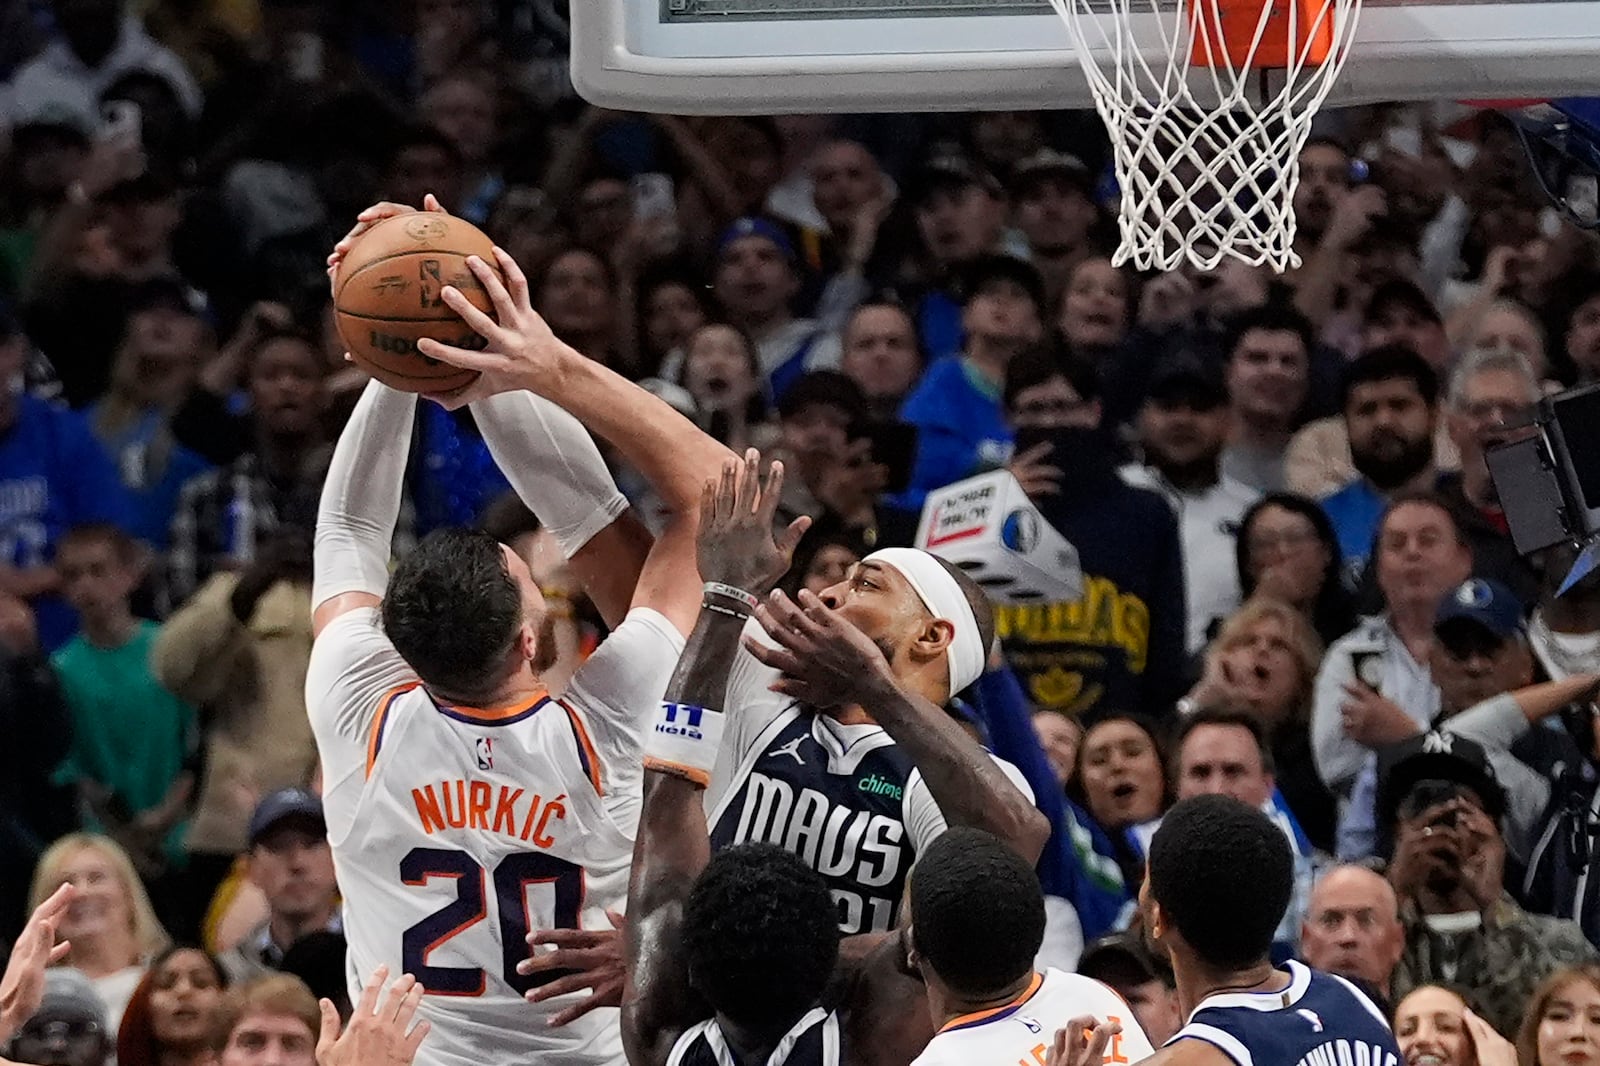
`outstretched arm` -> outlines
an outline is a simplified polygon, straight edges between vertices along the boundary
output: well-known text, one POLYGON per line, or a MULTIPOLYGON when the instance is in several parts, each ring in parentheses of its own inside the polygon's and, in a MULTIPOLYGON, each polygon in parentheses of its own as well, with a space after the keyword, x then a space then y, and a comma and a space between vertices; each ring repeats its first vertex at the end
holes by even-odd
POLYGON ((780 591, 772 594, 757 610, 758 620, 778 645, 774 648, 746 638, 745 646, 756 658, 785 675, 772 687, 818 708, 854 704, 864 709, 911 758, 948 824, 972 826, 1000 836, 1031 863, 1036 861, 1051 831, 1047 820, 1008 778, 996 762, 937 705, 900 685, 878 647, 859 629, 808 591, 801 591, 799 606, 780 591))
POLYGON ((317 634, 345 612, 379 605, 387 585, 393 535, 400 508, 416 404, 416 398, 372 380, 363 393, 341 435, 327 473, 318 514, 313 553, 313 631, 317 634))
POLYGON ((776 544, 771 533, 783 477, 782 463, 775 463, 765 485, 759 484, 759 456, 752 450, 742 462, 729 457, 717 482, 703 487, 697 564, 712 583, 646 744, 644 800, 631 874, 627 931, 627 968, 622 1015, 623 1043, 632 1066, 661 1066, 682 1033, 709 1013, 691 991, 681 941, 683 910, 694 883, 711 858, 703 795, 720 748, 728 675, 750 607, 743 597, 768 587, 783 574, 806 522, 799 519, 776 544))
POLYGON ((667 524, 650 553, 631 602, 659 610, 685 634, 693 628, 698 611, 700 580, 692 565, 700 488, 716 475, 730 452, 658 398, 559 340, 531 306, 529 285, 519 266, 501 250, 496 249, 497 268, 474 256, 467 262, 494 302, 495 319, 476 309, 454 286, 443 289, 443 300, 488 342, 484 351, 470 351, 429 340, 419 341, 419 350, 430 357, 482 373, 477 383, 458 395, 439 399, 448 406, 476 403, 499 393, 527 390, 563 408, 594 433, 605 439, 651 483, 669 513, 667 524))

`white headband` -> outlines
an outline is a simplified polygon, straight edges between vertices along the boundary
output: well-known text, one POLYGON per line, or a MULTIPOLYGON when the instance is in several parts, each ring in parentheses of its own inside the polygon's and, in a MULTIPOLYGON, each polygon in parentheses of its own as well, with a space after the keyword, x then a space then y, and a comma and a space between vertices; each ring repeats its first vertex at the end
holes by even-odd
POLYGON ((893 546, 875 551, 862 561, 891 566, 904 577, 933 617, 951 622, 955 634, 946 651, 950 685, 949 696, 953 697, 982 676, 986 659, 977 620, 961 587, 936 556, 920 549, 893 546))

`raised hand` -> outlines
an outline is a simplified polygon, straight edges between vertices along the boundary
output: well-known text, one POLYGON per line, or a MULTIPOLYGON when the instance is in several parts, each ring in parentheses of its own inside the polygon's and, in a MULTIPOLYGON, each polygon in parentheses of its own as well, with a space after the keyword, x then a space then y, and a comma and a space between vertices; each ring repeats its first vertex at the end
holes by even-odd
POLYGON ((24 930, 15 942, 10 959, 0 983, 0 1045, 9 1039, 38 1009, 43 997, 45 972, 48 967, 63 960, 70 950, 70 942, 56 942, 57 927, 76 894, 76 887, 67 883, 62 885, 33 912, 24 930))
POLYGON ((704 581, 723 583, 758 595, 770 589, 789 569, 795 548, 811 521, 809 517, 796 518, 779 536, 774 536, 774 524, 785 476, 782 462, 772 462, 764 483, 759 473, 760 455, 755 449, 749 449, 742 460, 731 458, 724 460, 719 481, 707 481, 702 491, 700 527, 697 536, 697 564, 704 581))
POLYGON ((1093 1016, 1081 1016, 1070 1020, 1066 1027, 1057 1030, 1053 1044, 1045 1059, 1045 1066, 1098 1066, 1107 1061, 1106 1050, 1111 1040, 1122 1031, 1120 1025, 1113 1022, 1098 1022, 1093 1016))
POLYGON ((501 392, 526 390, 538 392, 541 379, 559 372, 564 352, 581 359, 557 339, 545 321, 531 306, 530 286, 522 270, 504 250, 494 248, 497 269, 478 256, 469 256, 466 262, 492 301, 494 318, 478 309, 455 286, 444 286, 440 296, 487 344, 482 350, 473 351, 425 338, 418 341, 418 351, 426 357, 480 373, 480 378, 466 389, 444 396, 428 396, 450 410, 501 392))
POLYGON ((392 985, 380 1006, 379 997, 388 976, 388 969, 380 964, 364 987, 349 1024, 341 1035, 339 1014, 328 999, 320 1000, 321 1030, 316 1049, 318 1066, 410 1066, 430 1029, 430 1023, 424 1019, 412 1027, 411 1023, 425 991, 412 975, 403 975, 392 985))
POLYGON ((617 1007, 621 1005, 626 969, 624 937, 625 916, 609 910, 606 914, 613 928, 605 930, 543 929, 527 935, 528 947, 548 946, 554 949, 536 953, 518 964, 517 972, 523 976, 568 971, 530 990, 525 997, 533 1004, 587 989, 590 994, 576 1003, 551 1016, 546 1023, 552 1028, 564 1026, 600 1007, 617 1007))
POLYGON ((826 605, 811 591, 801 590, 798 605, 781 591, 775 591, 756 609, 756 618, 778 646, 772 647, 746 636, 744 643, 753 656, 766 665, 779 670, 782 676, 770 685, 771 690, 798 699, 818 709, 870 702, 874 694, 896 685, 884 653, 860 629, 826 605))
MULTIPOLYGON (((335 285, 338 269, 345 256, 354 245, 358 238, 384 219, 410 213, 416 213, 416 209, 407 205, 384 201, 373 205, 358 213, 356 225, 342 238, 338 241, 326 261, 331 288, 335 285)), ((424 196, 423 210, 442 214, 447 213, 436 197, 431 193, 424 196)))

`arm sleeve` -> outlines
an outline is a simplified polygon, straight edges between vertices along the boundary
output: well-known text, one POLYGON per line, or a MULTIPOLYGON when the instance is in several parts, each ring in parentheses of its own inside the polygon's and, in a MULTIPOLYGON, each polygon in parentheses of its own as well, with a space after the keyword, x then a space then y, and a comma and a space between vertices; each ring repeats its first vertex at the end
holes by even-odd
MULTIPOLYGON (((904 823, 915 852, 919 855, 948 828, 948 824, 919 770, 913 770, 906 787, 902 810, 904 823)), ((1035 795, 1018 768, 1003 759, 990 755, 1014 786, 1032 803, 1035 795)))
POLYGON ((1351 681, 1353 668, 1348 645, 1342 640, 1335 643, 1324 658, 1314 684, 1311 724, 1313 755, 1317 770, 1323 781, 1336 794, 1347 795, 1362 764, 1363 748, 1345 735, 1341 715, 1341 708, 1345 700, 1344 686, 1351 681))
POLYGON ((341 839, 352 826, 361 784, 365 779, 368 744, 379 706, 386 693, 419 680, 383 633, 377 608, 368 607, 347 611, 328 624, 314 642, 306 677, 306 706, 321 761, 324 794, 330 839, 341 839))
POLYGON ((612 523, 628 506, 589 433, 570 413, 548 400, 525 391, 499 394, 471 405, 490 453, 521 499, 554 535, 568 559, 597 533, 612 523))
POLYGON ((316 525, 312 603, 316 607, 343 593, 360 592, 381 597, 386 589, 394 530, 399 513, 417 399, 372 380, 362 395, 337 443, 325 481, 316 525))

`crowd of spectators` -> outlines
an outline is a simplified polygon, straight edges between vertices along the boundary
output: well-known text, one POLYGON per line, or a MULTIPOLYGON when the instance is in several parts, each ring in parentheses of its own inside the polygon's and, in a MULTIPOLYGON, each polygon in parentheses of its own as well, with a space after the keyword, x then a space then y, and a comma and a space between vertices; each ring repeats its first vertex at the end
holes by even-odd
MULTIPOLYGON (((197 1063, 252 1017, 308 1057, 317 1019, 304 988, 337 998, 344 985, 340 912, 302 694, 310 645, 309 537, 331 444, 364 382, 333 331, 323 257, 360 208, 382 199, 419 205, 425 192, 484 228, 530 275, 535 309, 576 349, 641 382, 721 441, 789 464, 780 518, 815 518, 784 587, 824 590, 873 547, 910 543, 927 493, 979 473, 1006 468, 1080 557, 1084 592, 1075 602, 1000 603, 990 671, 951 710, 1022 771, 1055 831, 1039 867, 1051 908, 1050 960, 1116 986, 1157 1044, 1180 1025, 1171 976, 1129 929, 1151 835, 1174 800, 1219 791, 1267 811, 1294 847, 1298 889, 1274 950, 1360 981, 1434 1063, 1552 1065, 1583 1041, 1600 1057, 1600 877, 1590 877, 1600 800, 1600 575, 1557 597, 1573 551, 1518 555, 1484 460, 1551 391, 1600 379, 1600 243, 1543 206, 1502 117, 1451 105, 1379 106, 1328 113, 1300 157, 1298 268, 1282 277, 1238 264, 1144 276, 1112 264, 1114 199, 1103 129, 1084 113, 683 118, 604 111, 578 100, 565 79, 563 5, 519 0, 32 0, 0 15, 0 715, 0 939, 61 882, 79 886, 63 928, 73 953, 4 1053, 23 1062, 85 1066, 197 1063)), ((396 552, 441 526, 482 525, 525 557, 553 609, 561 684, 606 632, 548 535, 510 493, 470 415, 422 405, 396 552)), ((641 480, 617 469, 642 516, 653 513, 641 480)))

